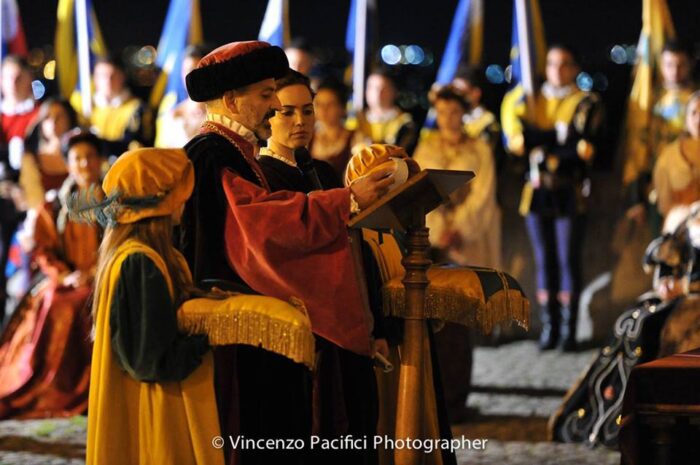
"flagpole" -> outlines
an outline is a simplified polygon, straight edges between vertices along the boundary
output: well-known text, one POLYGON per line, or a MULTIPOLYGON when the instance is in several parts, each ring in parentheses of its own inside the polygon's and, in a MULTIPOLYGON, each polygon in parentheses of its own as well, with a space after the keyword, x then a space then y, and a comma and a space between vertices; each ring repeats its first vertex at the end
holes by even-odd
POLYGON ((287 48, 291 42, 290 30, 289 25, 289 4, 288 0, 283 0, 282 11, 282 38, 283 48, 287 48))
POLYGON ((532 70, 531 44, 529 30, 529 21, 527 5, 528 0, 516 0, 516 16, 518 24, 518 34, 520 61, 522 77, 522 83, 527 105, 528 112, 534 108, 534 97, 535 93, 534 82, 534 78, 532 70))
POLYGON ((83 117, 90 118, 92 109, 91 88, 90 54, 88 38, 88 23, 87 0, 76 0, 75 6, 76 16, 77 43, 79 74, 79 78, 82 108, 83 117))
MULTIPOLYGON (((4 33, 4 27, 3 12, 5 3, 3 2, 7 0, 0 0, 0 63, 1 65, 3 59, 4 59, 3 53, 4 33)), ((0 95, 0 103, 2 98, 0 95)))
POLYGON ((356 112, 360 112, 364 106, 364 90, 365 68, 366 46, 367 12, 367 0, 357 0, 357 5, 355 23, 355 43, 353 59, 353 107, 356 112))

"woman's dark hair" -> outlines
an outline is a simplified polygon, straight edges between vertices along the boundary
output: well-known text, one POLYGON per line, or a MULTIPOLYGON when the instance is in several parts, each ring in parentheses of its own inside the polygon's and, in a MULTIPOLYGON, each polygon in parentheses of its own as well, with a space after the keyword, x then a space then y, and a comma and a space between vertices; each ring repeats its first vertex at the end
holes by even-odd
POLYGON ((344 107, 348 99, 348 94, 349 94, 347 86, 340 81, 334 78, 327 78, 320 82, 317 88, 317 93, 322 90, 326 90, 332 92, 336 97, 340 105, 344 107))
POLYGON ((384 66, 379 65, 374 67, 368 75, 367 77, 374 75, 377 75, 382 77, 389 82, 390 82, 394 89, 398 90, 398 86, 396 77, 390 69, 384 66))
POLYGON ((661 52, 667 52, 675 54, 683 54, 689 59, 693 58, 692 47, 688 43, 680 39, 670 39, 665 42, 661 52))
POLYGON ((481 67, 473 65, 462 65, 458 70, 455 76, 455 79, 461 79, 468 83, 471 86, 483 90, 487 83, 485 77, 484 71, 481 67))
POLYGON ((570 44, 562 42, 556 42, 548 47, 547 51, 556 50, 561 50, 569 54, 577 66, 581 66, 581 58, 579 53, 577 49, 570 44))
POLYGON ((435 94, 434 103, 435 103, 439 100, 454 101, 461 105, 464 111, 467 112, 471 109, 466 99, 460 94, 451 86, 448 85, 442 88, 435 94))
POLYGON ((72 147, 81 143, 86 143, 93 146, 100 157, 104 157, 104 142, 98 136, 91 132, 80 128, 77 128, 67 134, 67 138, 64 145, 64 155, 66 156, 72 147))
POLYGON ((41 130, 41 123, 47 118, 49 109, 53 105, 60 105, 67 115, 69 124, 68 128, 75 128, 78 124, 78 119, 77 114, 73 107, 70 104, 68 100, 56 98, 50 98, 43 102, 40 108, 39 116, 36 121, 28 130, 25 140, 25 148, 29 153, 37 154, 43 137, 41 130))
POLYGON ((279 79, 275 79, 276 91, 278 91, 288 86, 297 85, 301 85, 306 87, 309 91, 312 97, 315 95, 311 87, 309 78, 303 74, 295 70, 289 69, 286 75, 279 79))
POLYGON ((116 56, 110 55, 108 56, 100 56, 96 57, 93 67, 99 64, 107 64, 119 70, 126 75, 126 68, 125 64, 122 59, 116 56))
POLYGON ((60 105, 65 112, 68 117, 69 123, 69 128, 75 128, 78 124, 78 117, 77 113, 70 103, 67 99, 57 98, 49 98, 42 103, 41 111, 40 115, 40 121, 42 121, 47 117, 49 109, 51 105, 60 105))

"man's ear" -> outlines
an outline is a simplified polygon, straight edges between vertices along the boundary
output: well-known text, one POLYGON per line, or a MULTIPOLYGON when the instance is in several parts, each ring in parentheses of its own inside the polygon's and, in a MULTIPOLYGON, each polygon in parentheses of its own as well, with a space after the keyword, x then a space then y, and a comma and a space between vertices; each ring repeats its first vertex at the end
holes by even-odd
POLYGON ((235 91, 230 91, 225 93, 222 97, 222 102, 225 108, 226 108, 233 114, 239 114, 238 107, 238 99, 235 91))

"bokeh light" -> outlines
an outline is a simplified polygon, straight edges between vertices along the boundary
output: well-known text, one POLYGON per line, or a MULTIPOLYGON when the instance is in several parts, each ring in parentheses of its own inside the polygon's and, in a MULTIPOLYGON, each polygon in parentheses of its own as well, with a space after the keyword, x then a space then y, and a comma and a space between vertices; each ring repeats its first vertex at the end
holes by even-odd
POLYGON ((592 91, 594 83, 593 78, 587 72, 582 72, 577 75, 576 82, 577 86, 583 91, 592 91))
POLYGON ((603 92, 607 90, 609 85, 609 81, 607 77, 602 73, 595 73, 593 76, 593 87, 596 91, 603 92))
POLYGON ((611 48, 610 53, 610 58, 614 63, 622 65, 627 63, 628 58, 626 49, 620 45, 616 45, 611 48))
POLYGON ((150 45, 148 45, 140 48, 136 55, 136 62, 137 66, 152 66, 155 60, 157 53, 156 48, 150 45))
POLYGON ((55 79, 56 60, 49 60, 45 65, 43 69, 43 74, 44 78, 48 80, 52 80, 55 79))
POLYGON ((491 64, 486 68, 485 75, 488 81, 493 84, 501 84, 505 82, 505 76, 503 68, 499 65, 495 64, 491 64))
POLYGON ((507 83, 511 83, 512 79, 512 65, 508 65, 505 69, 504 72, 504 76, 505 80, 507 83))
POLYGON ((425 58, 425 54, 423 50, 420 46, 416 45, 410 45, 405 48, 404 55, 407 63, 414 65, 421 65, 425 58))
POLYGON ((46 93, 46 89, 43 83, 39 80, 36 80, 32 81, 32 89, 35 100, 39 100, 44 97, 45 93, 46 93))
POLYGON ((39 48, 36 48, 31 50, 27 58, 27 62, 28 62, 30 66, 36 68, 40 66, 44 63, 45 59, 45 54, 43 50, 39 48))
POLYGON ((381 57, 384 62, 389 65, 396 65, 401 61, 402 55, 400 50, 397 46, 392 44, 388 44, 381 48, 381 57))

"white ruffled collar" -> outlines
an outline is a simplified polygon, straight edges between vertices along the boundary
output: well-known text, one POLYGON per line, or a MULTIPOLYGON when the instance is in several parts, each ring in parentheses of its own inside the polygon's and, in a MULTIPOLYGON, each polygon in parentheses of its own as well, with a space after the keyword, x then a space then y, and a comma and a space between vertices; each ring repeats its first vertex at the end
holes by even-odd
POLYGON ((250 130, 238 122, 225 115, 217 113, 208 113, 206 115, 206 121, 210 121, 221 125, 232 131, 243 138, 255 147, 257 147, 259 143, 257 136, 250 130))
POLYGON ((27 113, 33 110, 36 104, 33 96, 21 101, 15 105, 12 105, 9 101, 5 100, 2 101, 1 108, 2 114, 9 115, 19 115, 27 113))
POLYGON ((97 107, 118 107, 120 106, 131 98, 131 94, 128 89, 124 89, 121 93, 110 99, 108 99, 104 96, 96 93, 93 98, 94 102, 97 107))
POLYGON ((542 86, 542 93, 545 98, 552 99, 562 99, 566 97, 571 94, 574 90, 574 84, 559 87, 552 84, 547 81, 542 86))

